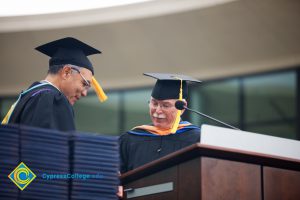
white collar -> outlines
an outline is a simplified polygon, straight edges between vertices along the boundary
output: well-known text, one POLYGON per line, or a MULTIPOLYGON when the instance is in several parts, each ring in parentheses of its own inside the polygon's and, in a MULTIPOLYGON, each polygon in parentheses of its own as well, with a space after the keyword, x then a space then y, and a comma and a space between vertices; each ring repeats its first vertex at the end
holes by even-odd
POLYGON ((47 80, 43 80, 39 82, 45 82, 51 85, 57 89, 57 90, 61 92, 54 84, 47 80))

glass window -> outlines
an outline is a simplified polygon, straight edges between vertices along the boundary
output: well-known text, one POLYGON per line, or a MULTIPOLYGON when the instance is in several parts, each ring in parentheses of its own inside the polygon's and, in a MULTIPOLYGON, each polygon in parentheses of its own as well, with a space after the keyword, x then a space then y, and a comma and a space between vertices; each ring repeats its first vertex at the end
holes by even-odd
MULTIPOLYGON (((229 124, 236 126, 239 120, 238 99, 239 83, 238 79, 233 79, 231 80, 227 80, 209 83, 200 85, 201 86, 193 87, 191 91, 190 107, 212 117, 229 124)), ((190 115, 191 122, 199 126, 203 123, 213 125, 224 126, 220 124, 209 119, 204 118, 192 113, 190 115)))
MULTIPOLYGON (((188 107, 204 113, 231 125, 238 127, 243 125, 243 130, 264 134, 293 139, 297 139, 297 79, 296 70, 290 71, 272 73, 207 82, 199 85, 190 85, 189 92, 188 107)), ((79 101, 74 105, 75 119, 77 130, 107 134, 118 135, 139 125, 151 123, 148 101, 150 100, 152 87, 150 88, 127 90, 121 90, 107 93, 109 100, 101 104, 94 92, 79 101)), ((182 119, 187 119, 194 124, 200 126, 204 123, 219 126, 224 126, 191 112, 187 111, 182 119)), ((17 97, 1 98, 0 107, 1 121, 17 97)))
POLYGON ((151 120, 149 114, 149 107, 148 103, 150 99, 152 89, 143 89, 145 90, 129 91, 124 93, 124 102, 125 100, 124 107, 124 127, 126 131, 131 129, 136 126, 146 124, 150 124, 151 120))
POLYGON ((120 117, 119 119, 120 105, 119 101, 120 97, 120 94, 115 92, 116 93, 107 93, 108 100, 103 103, 100 103, 96 94, 90 94, 86 97, 83 98, 74 105, 75 117, 76 126, 77 130, 93 132, 105 134, 120 135, 120 117))
POLYGON ((245 128, 250 131, 278 136, 288 138, 296 138, 296 121, 295 123, 296 115, 296 74, 293 72, 287 72, 281 73, 263 75, 246 78, 244 79, 245 105, 245 128))
POLYGON ((262 134, 269 135, 286 138, 291 139, 297 139, 296 134, 296 127, 294 126, 292 126, 288 123, 284 123, 280 122, 278 123, 262 124, 258 125, 254 125, 249 127, 248 130, 249 131, 262 134))

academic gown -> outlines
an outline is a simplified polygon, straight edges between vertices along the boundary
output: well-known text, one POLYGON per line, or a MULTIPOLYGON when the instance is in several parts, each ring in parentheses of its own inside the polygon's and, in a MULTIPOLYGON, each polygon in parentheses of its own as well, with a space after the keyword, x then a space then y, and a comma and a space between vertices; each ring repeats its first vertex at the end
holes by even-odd
POLYGON ((173 134, 162 136, 156 135, 141 129, 134 129, 125 133, 126 134, 121 135, 119 139, 120 148, 121 170, 120 168, 121 173, 124 173, 157 159, 167 155, 178 150, 196 143, 200 142, 200 128, 196 126, 192 125, 180 130, 173 134))
POLYGON ((73 108, 63 93, 62 93, 56 88, 50 84, 46 83, 34 82, 26 91, 22 92, 16 105, 9 119, 8 123, 14 123, 37 127, 52 129, 63 131, 71 131, 75 130, 74 113, 73 108))

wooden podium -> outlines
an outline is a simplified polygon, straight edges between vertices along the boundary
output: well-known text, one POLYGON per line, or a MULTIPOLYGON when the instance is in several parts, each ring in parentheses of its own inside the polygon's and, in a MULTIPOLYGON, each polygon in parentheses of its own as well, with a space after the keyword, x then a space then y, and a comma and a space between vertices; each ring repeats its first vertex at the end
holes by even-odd
POLYGON ((141 200, 228 200, 300 200, 300 160, 266 154, 202 144, 198 143, 180 150, 158 160, 152 162, 121 175, 121 180, 125 190, 125 199, 141 200))

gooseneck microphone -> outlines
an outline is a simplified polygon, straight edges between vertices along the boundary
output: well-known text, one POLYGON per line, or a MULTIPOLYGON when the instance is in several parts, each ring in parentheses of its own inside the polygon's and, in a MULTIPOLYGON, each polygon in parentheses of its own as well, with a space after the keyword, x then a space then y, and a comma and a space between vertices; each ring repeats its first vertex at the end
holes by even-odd
POLYGON ((176 109, 181 110, 185 109, 189 111, 193 112, 197 114, 207 118, 216 122, 221 123, 221 124, 236 130, 241 130, 237 128, 221 121, 219 120, 204 114, 195 110, 191 109, 186 106, 185 107, 185 102, 179 100, 177 101, 176 101, 175 105, 176 109))

